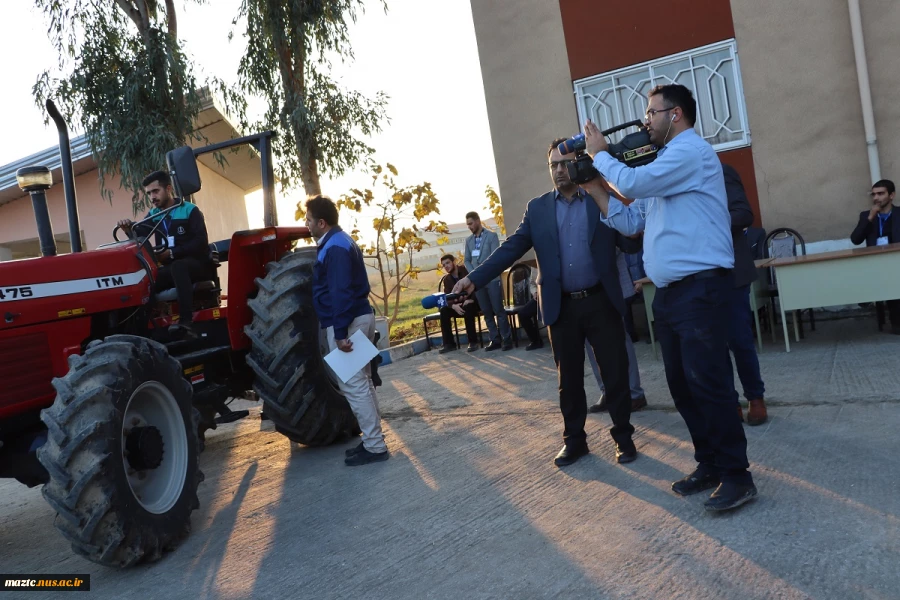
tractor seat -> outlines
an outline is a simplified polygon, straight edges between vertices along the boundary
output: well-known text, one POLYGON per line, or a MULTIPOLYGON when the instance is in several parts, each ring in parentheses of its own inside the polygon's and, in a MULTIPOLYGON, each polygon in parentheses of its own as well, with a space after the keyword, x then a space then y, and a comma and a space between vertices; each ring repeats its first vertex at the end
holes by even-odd
MULTIPOLYGON (((193 284, 193 293, 213 291, 218 289, 215 281, 201 281, 193 284)), ((156 294, 156 300, 164 302, 171 302, 177 300, 177 288, 170 288, 156 294)))

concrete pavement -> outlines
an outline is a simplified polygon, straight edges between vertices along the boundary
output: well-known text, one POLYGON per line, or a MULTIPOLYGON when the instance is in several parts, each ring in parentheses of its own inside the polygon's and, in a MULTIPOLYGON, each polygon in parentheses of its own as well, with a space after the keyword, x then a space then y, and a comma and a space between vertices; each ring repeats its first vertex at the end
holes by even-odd
MULTIPOLYGON (((900 337, 875 333, 874 318, 821 323, 787 354, 770 340, 760 358, 770 404, 770 423, 747 429, 750 461, 761 497, 734 513, 710 514, 703 509, 704 494, 681 499, 669 490, 670 483, 694 467, 688 434, 667 393, 662 368, 647 344, 636 344, 649 407, 633 416, 639 459, 626 466, 615 465, 607 415, 588 416, 590 455, 567 469, 554 468, 551 460, 561 445, 562 422, 557 408, 555 371, 548 347, 540 351, 428 353, 392 364, 381 371, 385 384, 379 391, 392 460, 351 470, 342 464, 344 445, 316 450, 295 446, 257 420, 247 420, 213 431, 200 463, 206 475, 190 539, 158 563, 120 572, 101 568, 74 555, 52 525, 53 513, 39 493, 12 482, 0 482, 0 571, 23 573, 91 572, 95 598, 654 598, 900 598, 900 463, 897 459, 900 424, 900 337)), ((587 369, 588 402, 598 391, 587 369)))

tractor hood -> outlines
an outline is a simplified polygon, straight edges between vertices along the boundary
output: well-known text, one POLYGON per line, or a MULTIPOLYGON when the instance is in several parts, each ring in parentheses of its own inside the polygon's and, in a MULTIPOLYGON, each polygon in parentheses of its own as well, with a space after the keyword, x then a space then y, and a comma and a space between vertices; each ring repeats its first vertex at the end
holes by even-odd
MULTIPOLYGON (((91 251, 64 255, 19 260, 0 263, 0 331, 33 324, 89 315, 94 313, 139 306, 148 302, 150 294, 150 279, 145 263, 138 258, 138 249, 133 241, 126 241, 91 251)), ((144 258, 155 276, 155 267, 149 255, 143 251, 144 258)))

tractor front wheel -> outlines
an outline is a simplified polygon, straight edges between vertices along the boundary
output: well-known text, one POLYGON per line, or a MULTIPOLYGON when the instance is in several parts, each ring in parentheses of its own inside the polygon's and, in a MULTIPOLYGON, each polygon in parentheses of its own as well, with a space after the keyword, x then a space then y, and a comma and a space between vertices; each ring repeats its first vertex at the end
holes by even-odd
POLYGON ((180 364, 168 355, 164 345, 136 336, 118 335, 90 342, 84 355, 70 357, 67 376, 52 381, 58 395, 53 405, 40 415, 48 430, 47 443, 38 450, 38 458, 51 477, 41 493, 58 514, 56 525, 78 554, 104 566, 125 567, 144 561, 155 561, 178 544, 190 531, 190 513, 200 506, 196 491, 203 477, 198 467, 198 412, 193 408, 191 386, 183 377, 180 364))

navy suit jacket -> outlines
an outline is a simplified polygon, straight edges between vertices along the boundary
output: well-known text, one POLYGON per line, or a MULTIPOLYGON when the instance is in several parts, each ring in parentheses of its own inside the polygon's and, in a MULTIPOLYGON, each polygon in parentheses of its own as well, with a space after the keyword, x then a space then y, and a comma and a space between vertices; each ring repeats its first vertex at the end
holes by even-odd
MULTIPOLYGON (((555 200, 555 190, 529 201, 523 219, 512 236, 508 237, 485 262, 469 274, 469 278, 478 290, 482 288, 512 265, 530 249, 534 248, 540 273, 537 281, 539 305, 543 322, 548 325, 555 323, 559 316, 562 297, 561 270, 555 200)), ((615 250, 618 245, 626 253, 634 253, 640 250, 642 242, 624 237, 601 222, 601 213, 593 199, 585 194, 590 249, 596 273, 608 297, 620 314, 624 315, 625 307, 618 275, 615 250)))
MULTIPOLYGON (((864 240, 867 246, 876 246, 879 235, 879 228, 876 220, 872 222, 868 221, 870 210, 865 210, 860 213, 858 224, 851 235, 851 240, 854 245, 860 245, 864 240)), ((892 223, 892 239, 894 243, 900 242, 900 211, 897 206, 893 206, 891 218, 892 223)))

